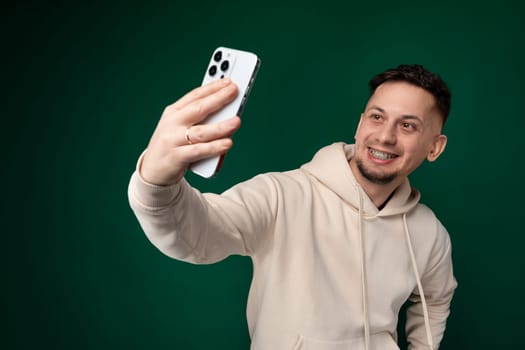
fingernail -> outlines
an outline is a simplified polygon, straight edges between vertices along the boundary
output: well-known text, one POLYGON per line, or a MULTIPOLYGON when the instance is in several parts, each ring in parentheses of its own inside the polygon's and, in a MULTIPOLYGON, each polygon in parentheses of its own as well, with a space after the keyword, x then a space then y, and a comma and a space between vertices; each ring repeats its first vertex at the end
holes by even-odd
POLYGON ((228 78, 223 78, 221 81, 222 85, 226 86, 227 85, 232 81, 228 78))

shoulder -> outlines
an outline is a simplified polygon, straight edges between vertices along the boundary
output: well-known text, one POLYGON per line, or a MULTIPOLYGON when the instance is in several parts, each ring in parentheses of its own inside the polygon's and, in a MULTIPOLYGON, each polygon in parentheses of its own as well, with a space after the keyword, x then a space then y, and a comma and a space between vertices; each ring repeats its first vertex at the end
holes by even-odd
POLYGON ((413 220, 428 222, 434 222, 438 219, 433 210, 428 207, 427 205, 420 203, 419 203, 408 213, 407 214, 407 218, 413 220))
POLYGON ((442 247, 450 244, 450 239, 448 231, 432 210, 424 204, 419 203, 416 207, 407 214, 407 219, 410 233, 414 240, 419 241, 424 241, 435 247, 440 246, 442 247))
POLYGON ((441 267, 449 268, 451 265, 451 242, 450 237, 445 227, 430 208, 423 204, 419 204, 409 213, 407 213, 407 219, 409 228, 409 232, 416 256, 421 265, 420 271, 424 271, 425 275, 431 276, 441 267))

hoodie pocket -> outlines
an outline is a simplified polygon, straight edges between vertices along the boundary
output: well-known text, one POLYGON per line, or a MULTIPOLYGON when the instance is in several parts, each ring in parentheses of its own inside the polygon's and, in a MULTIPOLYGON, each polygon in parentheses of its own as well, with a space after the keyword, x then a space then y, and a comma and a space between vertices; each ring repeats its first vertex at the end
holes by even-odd
MULTIPOLYGON (((359 338, 340 340, 323 340, 302 336, 298 336, 296 343, 292 349, 295 350, 365 350, 364 342, 364 338, 359 338)), ((370 335, 370 350, 399 350, 398 346, 388 331, 370 335)))

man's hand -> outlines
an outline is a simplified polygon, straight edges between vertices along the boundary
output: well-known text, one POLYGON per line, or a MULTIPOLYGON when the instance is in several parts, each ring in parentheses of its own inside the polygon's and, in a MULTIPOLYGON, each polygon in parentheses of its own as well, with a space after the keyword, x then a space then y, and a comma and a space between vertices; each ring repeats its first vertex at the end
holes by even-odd
POLYGON ((166 107, 150 141, 141 166, 139 170, 140 174, 144 180, 152 184, 161 185, 169 185, 180 181, 189 165, 195 161, 213 156, 224 154, 232 147, 231 135, 240 127, 240 117, 234 116, 230 119, 216 124, 196 125, 204 120, 212 113, 222 108, 234 99, 238 92, 236 85, 228 79, 221 79, 195 89, 190 92, 171 105, 166 107))

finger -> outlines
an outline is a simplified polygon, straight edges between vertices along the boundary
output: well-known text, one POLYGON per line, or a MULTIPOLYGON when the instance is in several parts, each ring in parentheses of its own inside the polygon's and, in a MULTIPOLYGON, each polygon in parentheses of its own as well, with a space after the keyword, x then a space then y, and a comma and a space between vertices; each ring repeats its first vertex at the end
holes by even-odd
POLYGON ((230 138, 224 138, 216 140, 210 142, 181 146, 173 149, 173 159, 183 160, 188 165, 199 160, 205 159, 211 157, 218 156, 224 154, 232 147, 233 143, 230 138))
POLYGON ((236 116, 222 122, 214 124, 207 124, 195 125, 191 127, 186 130, 185 139, 187 143, 192 143, 192 144, 212 141, 214 140, 232 136, 234 132, 238 130, 241 124, 240 118, 236 116))
POLYGON ((215 80, 205 85, 198 87, 194 89, 172 104, 172 109, 180 109, 192 102, 207 96, 214 93, 219 90, 231 84, 231 81, 228 77, 223 79, 215 80))
POLYGON ((199 123, 206 119, 211 114, 219 110, 234 100, 238 93, 237 85, 233 84, 230 84, 225 87, 213 93, 192 102, 184 106, 185 107, 177 111, 177 119, 184 125, 191 125, 199 123))

